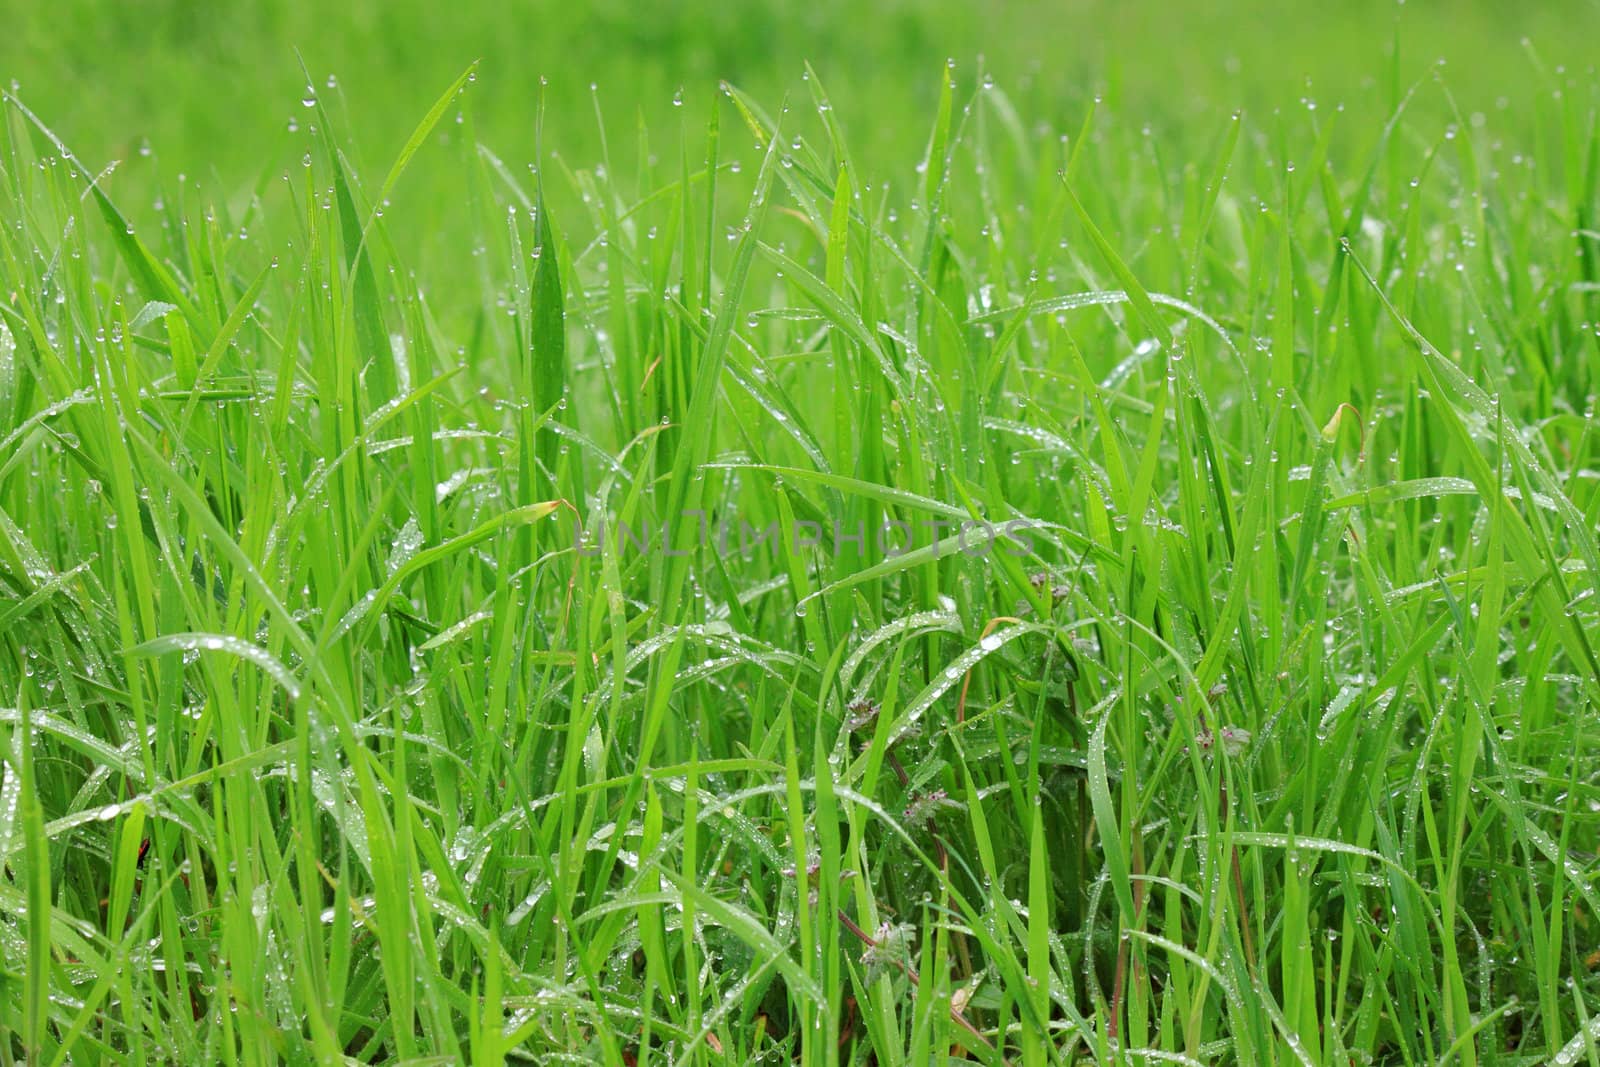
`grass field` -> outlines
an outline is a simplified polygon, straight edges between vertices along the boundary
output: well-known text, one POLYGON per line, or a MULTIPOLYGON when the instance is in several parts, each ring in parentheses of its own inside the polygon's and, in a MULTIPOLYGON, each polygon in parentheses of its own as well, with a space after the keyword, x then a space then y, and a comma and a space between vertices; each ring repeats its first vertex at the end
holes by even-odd
POLYGON ((993 4, 540 5, 519 14, 483 3, 240 7, 0 3, 0 467, 0 1063, 1148 1064, 1600 1065, 1600 119, 1596 4, 993 4))

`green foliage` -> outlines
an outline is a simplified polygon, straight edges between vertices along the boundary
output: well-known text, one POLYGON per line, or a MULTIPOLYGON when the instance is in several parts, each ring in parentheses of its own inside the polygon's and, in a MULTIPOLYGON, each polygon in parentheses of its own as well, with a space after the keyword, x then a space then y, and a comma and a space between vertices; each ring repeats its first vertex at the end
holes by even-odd
POLYGON ((23 11, 0 55, 29 76, 0 107, 0 1063, 596 1062, 619 1064, 1599 1063, 1596 851, 1600 844, 1600 489, 1595 367, 1600 367, 1600 82, 1568 66, 1592 8, 1308 10, 1279 48, 1251 5, 1146 24, 1133 12, 757 6, 549 10, 529 62, 504 13, 363 4, 313 16, 273 9, 190 20, 78 2, 85 36, 55 58, 124 46, 164 67, 80 78, 12 50, 61 31, 23 11), (106 97, 127 84, 187 86, 146 113, 174 153, 102 173, 134 105, 106 97), (1058 70, 1047 43, 1098 25, 1101 50, 1058 70), (377 42, 328 84, 324 47, 360 30, 377 42), (304 44, 312 84, 290 55, 242 49, 245 32, 304 44), (593 78, 642 123, 608 123, 579 85, 593 78), (1442 70, 1405 46, 1424 38, 1452 57, 1442 70), (228 61, 234 79, 210 95, 203 74, 228 61), (1179 49, 1196 32, 1218 70, 1179 49))

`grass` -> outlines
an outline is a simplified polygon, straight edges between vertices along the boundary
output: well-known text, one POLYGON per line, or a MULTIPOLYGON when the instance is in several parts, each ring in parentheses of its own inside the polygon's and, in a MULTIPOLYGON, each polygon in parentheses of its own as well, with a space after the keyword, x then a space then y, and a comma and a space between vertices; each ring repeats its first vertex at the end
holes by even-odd
MULTIPOLYGON (((833 77, 826 43, 854 25, 826 4, 807 17, 805 75, 747 58, 792 12, 756 8, 700 39, 687 24, 601 58, 583 35, 540 39, 556 78, 506 103, 512 36, 468 4, 457 37, 487 49, 399 108, 404 62, 306 78, 286 52, 208 98, 197 72, 233 53, 132 35, 170 66, 113 68, 85 87, 184 85, 160 116, 174 154, 104 173, 125 119, 70 112, 71 80, 27 77, 0 114, 0 1062, 302 1062, 1502 1064, 1599 1064, 1599 574, 1600 80, 1574 65, 1593 7, 1500 15, 1482 9, 1308 11, 1294 49, 1241 22, 1224 43, 1246 62, 1178 99, 1161 71, 1197 15, 1148 31, 1108 15, 1103 90, 1026 61, 1088 14, 1007 8, 992 29, 936 5, 863 16, 833 77), (678 72, 718 74, 720 47, 753 67, 748 81, 671 96, 678 72), (642 121, 615 123, 576 89, 594 66, 642 121), (995 34, 992 60, 942 65, 942 34, 995 34), (1419 37, 1453 53, 1442 69, 1413 55, 1419 37), (874 74, 853 61, 914 38, 874 74), (245 131, 282 137, 263 162, 245 131), (1307 90, 1305 70, 1346 88, 1307 90)), ((272 40, 315 37, 291 11, 272 40)), ((61 32, 19 15, 17 41, 61 32)))

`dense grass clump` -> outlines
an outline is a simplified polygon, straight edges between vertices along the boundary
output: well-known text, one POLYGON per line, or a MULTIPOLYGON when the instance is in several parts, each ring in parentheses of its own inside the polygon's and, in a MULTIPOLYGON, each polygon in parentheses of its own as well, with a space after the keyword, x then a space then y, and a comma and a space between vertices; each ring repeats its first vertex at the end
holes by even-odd
POLYGON ((621 1064, 1600 1063, 1596 850, 1600 827, 1600 447, 1594 400, 1600 356, 1600 83, 1528 48, 1514 98, 1480 107, 1473 73, 1371 58, 1349 106, 1296 93, 1257 114, 1199 105, 1165 128, 1090 96, 1029 101, 983 67, 917 68, 926 107, 834 106, 822 63, 778 94, 687 92, 667 127, 626 150, 558 154, 530 101, 521 143, 488 143, 473 126, 489 78, 462 72, 382 166, 358 166, 336 79, 297 86, 286 148, 250 187, 149 172, 132 181, 73 151, 21 91, 0 109, 0 1062, 586 1062, 621 1064))

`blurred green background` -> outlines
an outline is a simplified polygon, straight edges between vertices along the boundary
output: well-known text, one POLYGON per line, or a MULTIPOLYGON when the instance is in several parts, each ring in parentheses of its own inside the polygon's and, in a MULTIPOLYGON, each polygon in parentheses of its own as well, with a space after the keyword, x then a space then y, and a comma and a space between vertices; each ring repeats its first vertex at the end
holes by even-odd
POLYGON ((1224 110, 1290 108, 1305 98, 1380 116, 1392 103, 1376 69, 1409 84, 1442 58, 1463 109, 1493 109, 1502 95, 1516 105, 1518 87, 1560 64, 1590 64, 1600 11, 1592 0, 1529 3, 1344 0, 1322 3, 962 2, 935 0, 638 3, 631 0, 520 3, 360 0, 331 4, 4 0, 0 5, 0 74, 89 161, 136 160, 147 142, 163 171, 216 179, 231 192, 301 154, 287 131, 306 92, 296 50, 322 94, 337 96, 364 170, 385 167, 409 130, 443 88, 474 59, 482 65, 470 106, 479 137, 509 159, 532 155, 534 103, 542 76, 549 80, 547 142, 567 158, 589 163, 599 151, 592 82, 615 153, 633 159, 641 120, 658 145, 674 136, 672 99, 681 86, 687 105, 679 114, 699 125, 719 79, 728 79, 776 108, 786 94, 798 94, 804 61, 815 64, 865 160, 887 162, 920 147, 927 127, 904 116, 930 113, 938 64, 951 57, 971 80, 984 64, 1026 115, 1072 129, 1087 97, 1098 92, 1127 119, 1163 127, 1224 110))
MULTIPOLYGON (((479 182, 479 144, 503 160, 505 177, 526 184, 535 161, 545 160, 545 189, 559 233, 580 249, 596 236, 594 209, 602 198, 625 210, 705 159, 708 119, 719 104, 725 203, 741 203, 759 154, 735 111, 718 94, 725 79, 774 115, 789 102, 786 128, 808 138, 823 134, 803 72, 809 62, 830 95, 859 172, 880 203, 905 207, 936 109, 943 64, 954 63, 958 108, 984 85, 1038 146, 1076 135, 1094 103, 1097 152, 1136 152, 1149 189, 1171 187, 1211 146, 1228 113, 1245 110, 1251 154, 1280 169, 1293 158, 1287 146, 1325 143, 1336 171, 1358 174, 1397 102, 1416 85, 1400 137, 1420 159, 1449 123, 1483 126, 1506 157, 1540 158, 1539 143, 1558 139, 1547 103, 1591 67, 1600 0, 1523 4, 1433 0, 1191 4, 1084 0, 977 3, 937 0, 634 3, 622 1, 504 4, 477 0, 213 5, 195 0, 0 2, 0 78, 96 172, 116 161, 101 183, 136 227, 176 225, 173 209, 212 213, 226 232, 249 236, 259 262, 285 249, 282 224, 305 211, 285 202, 305 160, 322 152, 308 90, 329 110, 336 142, 371 196, 409 134, 441 93, 473 62, 479 73, 396 187, 385 224, 405 270, 413 271, 442 315, 476 306, 454 281, 474 276, 496 204, 479 182), (543 142, 536 135, 544 95, 543 142)), ((1559 186, 1559 174, 1542 171, 1533 178, 1559 186)))

